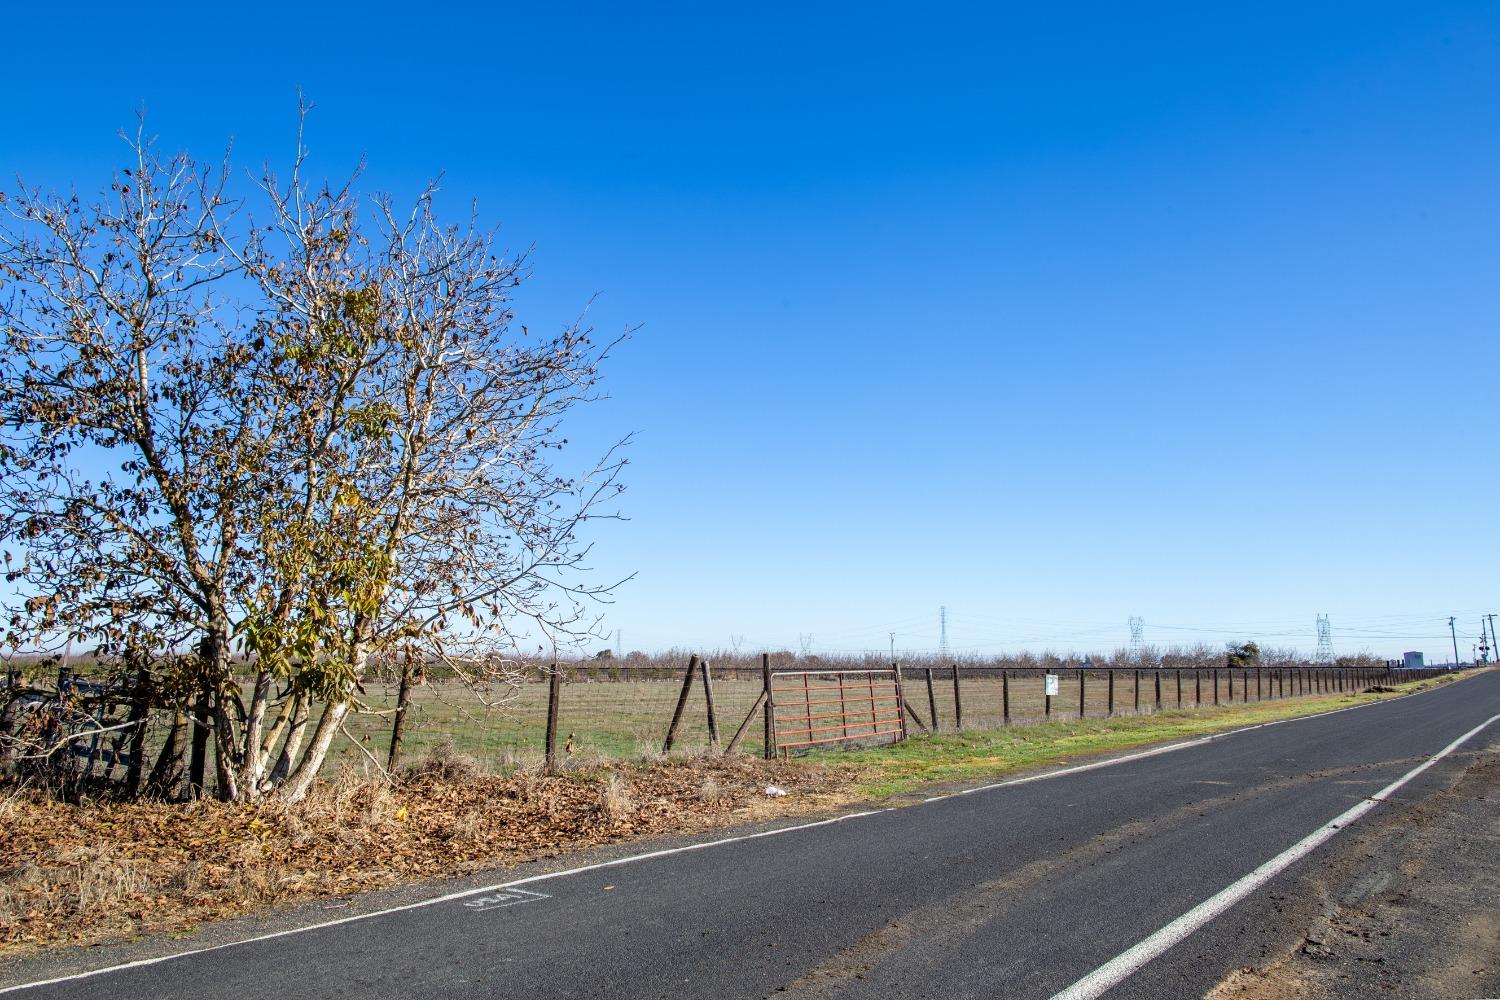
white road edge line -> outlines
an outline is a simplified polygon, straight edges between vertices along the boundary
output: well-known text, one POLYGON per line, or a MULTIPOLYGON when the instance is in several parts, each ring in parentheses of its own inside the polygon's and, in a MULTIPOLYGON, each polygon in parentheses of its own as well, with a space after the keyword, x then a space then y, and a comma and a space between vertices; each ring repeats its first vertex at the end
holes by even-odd
POLYGON ((1336 835, 1341 830, 1387 799, 1403 786, 1500 718, 1498 713, 1455 740, 1438 753, 1373 795, 1365 799, 1281 853, 1055 995, 1051 1000, 1094 1000, 1271 880, 1277 875, 1336 835))
POLYGON ((830 819, 629 856, 555 872, 541 874, 494 885, 465 890, 408 904, 292 928, 197 949, 123 963, 85 972, 1 988, 1 994, 77 980, 270 940, 454 901, 472 896, 500 891, 538 882, 649 859, 710 848, 736 842, 768 837, 842 822, 892 810, 888 808, 846 814, 830 819))
MULTIPOLYGON (((341 925, 454 901, 471 896, 629 863, 804 830, 892 811, 895 806, 841 815, 830 819, 629 856, 585 866, 532 876, 504 883, 465 890, 416 902, 190 950, 117 964, 79 973, 0 988, 0 994, 4 994, 107 974, 341 925)), ((1397 698, 1385 699, 1311 715, 1288 718, 1208 735, 1179 743, 1076 766, 961 790, 951 795, 932 797, 927 802, 1042 780, 1134 761, 1283 723, 1310 720, 1362 708, 1401 701, 1424 692, 1415 692, 1397 698)))

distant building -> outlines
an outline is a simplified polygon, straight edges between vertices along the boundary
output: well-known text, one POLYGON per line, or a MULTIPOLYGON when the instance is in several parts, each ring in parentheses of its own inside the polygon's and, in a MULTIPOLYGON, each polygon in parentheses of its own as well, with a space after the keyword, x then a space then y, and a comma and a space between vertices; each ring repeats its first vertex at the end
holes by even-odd
POLYGON ((1420 669, 1424 667, 1424 653, 1417 651, 1409 651, 1403 653, 1402 660, 1402 667, 1408 669, 1420 669))

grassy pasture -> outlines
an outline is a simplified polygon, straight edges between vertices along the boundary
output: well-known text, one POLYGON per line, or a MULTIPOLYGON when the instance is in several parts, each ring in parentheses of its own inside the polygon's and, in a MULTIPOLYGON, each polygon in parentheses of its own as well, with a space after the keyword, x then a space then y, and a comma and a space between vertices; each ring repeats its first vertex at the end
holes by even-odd
MULTIPOLYGON (((535 678, 510 691, 492 690, 487 697, 502 703, 490 709, 469 689, 455 680, 435 680, 414 689, 402 759, 419 759, 434 745, 447 741, 491 771, 536 761, 543 755, 548 684, 535 678)), ((631 758, 658 754, 681 689, 681 676, 606 678, 602 673, 576 673, 563 685, 559 715, 559 750, 571 736, 575 755, 583 760, 631 758)), ((732 671, 713 677, 720 741, 726 744, 753 706, 762 688, 759 675, 748 671, 732 671)), ((381 762, 385 761, 396 695, 395 686, 366 686, 365 703, 370 711, 350 719, 347 730, 381 762)), ((1004 725, 1002 682, 998 674, 961 674, 964 729, 998 729, 1004 725)), ((1043 677, 1037 672, 1009 677, 1010 720, 1014 725, 1045 721, 1043 677)), ((1154 715, 1155 685, 1150 670, 1139 675, 1139 713, 1134 671, 1115 670, 1115 716, 1154 715)), ((694 680, 675 746, 685 752, 702 751, 709 746, 702 682, 694 680)), ((932 691, 940 732, 953 732, 956 714, 951 672, 934 669, 932 691)), ((1182 672, 1182 709, 1214 707, 1214 673, 1204 670, 1195 682, 1193 671, 1182 672)), ((1062 672, 1059 693, 1052 701, 1052 721, 1078 720, 1079 680, 1076 672, 1062 672)), ((1083 682, 1087 718, 1103 720, 1109 705, 1107 672, 1091 671, 1083 682)), ((925 723, 931 716, 924 670, 904 672, 904 697, 925 723)), ((358 766, 366 759, 359 748, 342 738, 336 742, 327 767, 358 766)), ((763 729, 757 712, 741 746, 746 753, 763 753, 763 729)), ((1177 675, 1162 673, 1162 710, 1178 709, 1177 675)), ((1218 679, 1219 704, 1230 704, 1230 677, 1221 669, 1218 679)), ((1247 693, 1243 676, 1233 678, 1233 703, 1243 702, 1247 693)), ((1266 673, 1259 700, 1280 703, 1266 673)), ((1248 697, 1252 705, 1257 701, 1254 673, 1249 674, 1248 697)), ((1293 688, 1288 684, 1286 701, 1292 701, 1293 688)), ((911 733, 922 731, 908 721, 911 733)))

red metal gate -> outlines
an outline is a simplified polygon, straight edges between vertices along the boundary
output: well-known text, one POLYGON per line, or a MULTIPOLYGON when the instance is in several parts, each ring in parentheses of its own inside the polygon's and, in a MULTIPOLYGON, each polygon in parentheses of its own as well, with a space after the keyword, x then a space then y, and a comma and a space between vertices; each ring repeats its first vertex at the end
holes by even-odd
POLYGON ((771 674, 772 733, 773 745, 784 754, 796 747, 893 736, 898 741, 906 736, 900 681, 895 669, 872 670, 779 672, 771 674))

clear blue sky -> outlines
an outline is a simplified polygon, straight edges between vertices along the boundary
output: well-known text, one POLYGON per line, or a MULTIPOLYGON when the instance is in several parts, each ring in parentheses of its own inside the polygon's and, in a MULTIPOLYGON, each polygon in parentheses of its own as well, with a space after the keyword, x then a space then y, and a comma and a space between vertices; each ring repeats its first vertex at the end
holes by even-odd
POLYGON ((536 244, 535 277, 519 303, 530 326, 561 323, 598 292, 593 321, 604 330, 643 325, 610 371, 611 399, 579 422, 584 441, 637 430, 623 522, 598 532, 600 573, 637 573, 608 614, 629 647, 794 647, 804 632, 822 649, 935 647, 940 604, 956 649, 1102 649, 1125 644, 1127 615, 1143 615, 1149 642, 1251 638, 1312 649, 1315 613, 1331 614, 1337 649, 1445 651, 1448 613, 1454 612, 1467 658, 1478 612, 1496 611, 1497 386, 1500 364, 1500 9, 1491 4, 1295 4, 1210 13, 1199 3, 1125 14, 1116 6, 770 6, 364 6, 352 14, 214 4, 144 16, 139 7, 29 4, 9 12, 0 171, 44 185, 99 186, 121 151, 114 134, 142 101, 164 142, 210 156, 232 135, 244 166, 291 152, 297 85, 318 104, 309 132, 316 167, 336 175, 366 152, 370 186, 406 193, 440 170, 455 214, 473 197, 516 246, 536 244))

